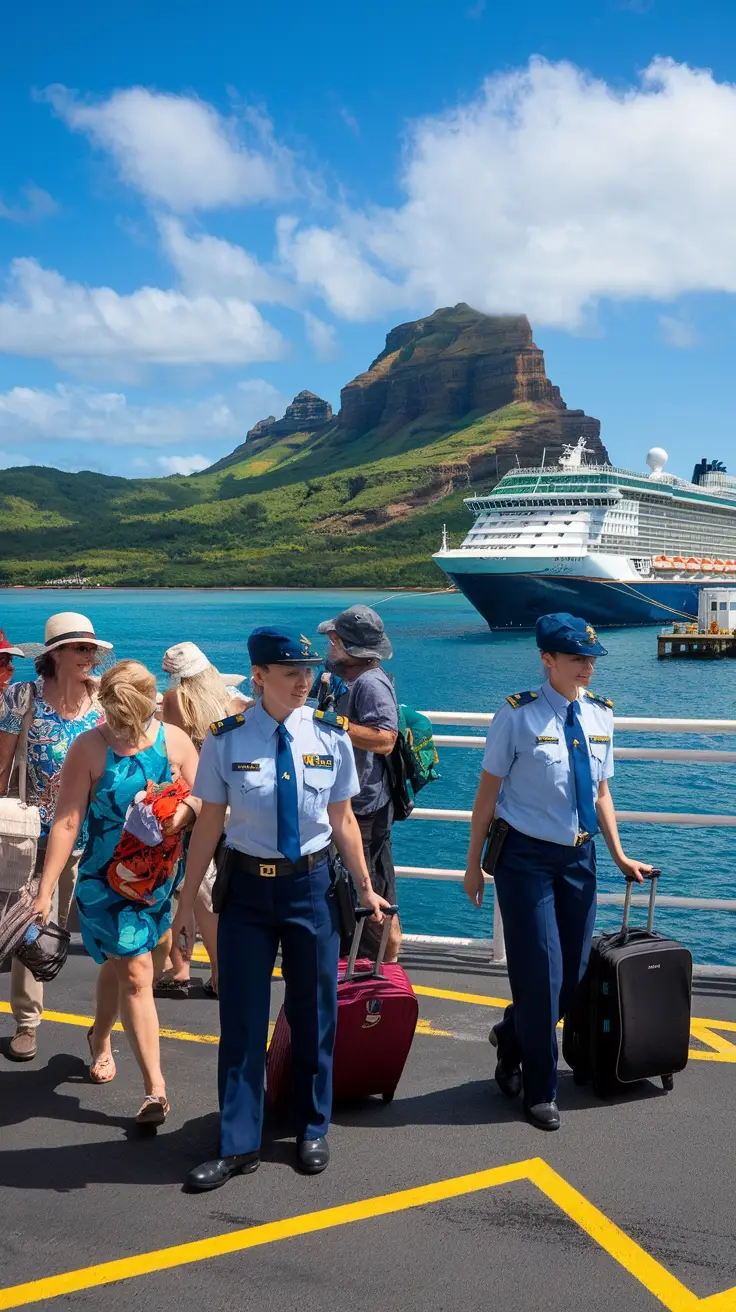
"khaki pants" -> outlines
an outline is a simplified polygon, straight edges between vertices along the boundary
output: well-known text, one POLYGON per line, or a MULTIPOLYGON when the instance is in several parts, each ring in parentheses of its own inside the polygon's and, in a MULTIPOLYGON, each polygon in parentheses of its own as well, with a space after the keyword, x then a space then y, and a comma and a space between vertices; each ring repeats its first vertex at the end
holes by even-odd
MULTIPOLYGON (((11 1009, 17 1027, 21 1026, 35 1028, 40 1024, 43 1010, 43 986, 17 958, 13 956, 11 970, 11 1009)), ((50 918, 61 926, 65 925, 73 897, 77 874, 79 858, 78 854, 72 856, 64 867, 52 899, 50 918)), ((45 857, 45 846, 39 849, 35 874, 40 877, 45 857)))

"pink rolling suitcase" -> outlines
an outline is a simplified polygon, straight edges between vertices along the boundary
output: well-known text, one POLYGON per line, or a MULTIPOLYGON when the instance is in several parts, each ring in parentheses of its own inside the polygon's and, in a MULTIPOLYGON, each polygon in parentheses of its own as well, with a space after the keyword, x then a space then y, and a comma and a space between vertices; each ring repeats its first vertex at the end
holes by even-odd
MULTIPOLYGON (((338 983, 338 1012, 333 1071, 333 1098, 335 1102, 380 1094, 386 1103, 392 1100, 412 1044, 418 1016, 418 1003, 411 984, 403 968, 397 964, 383 964, 392 917, 399 909, 393 906, 385 916, 384 929, 376 963, 358 958, 363 925, 370 911, 360 907, 356 912, 357 923, 349 958, 341 961, 338 983)), ((266 1060, 266 1100, 271 1107, 281 1110, 288 1106, 291 1089, 290 1032, 282 1007, 277 1020, 266 1060)))

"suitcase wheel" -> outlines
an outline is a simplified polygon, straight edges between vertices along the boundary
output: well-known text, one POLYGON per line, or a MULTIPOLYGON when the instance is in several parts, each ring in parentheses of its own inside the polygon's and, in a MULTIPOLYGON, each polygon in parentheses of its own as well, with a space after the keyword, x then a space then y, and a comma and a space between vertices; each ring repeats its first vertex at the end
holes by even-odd
POLYGON ((662 1089, 668 1092, 673 1090, 674 1086, 674 1079, 672 1074, 665 1074, 661 1076, 662 1089))
POLYGON ((395 1094, 395 1090, 391 1090, 382 1094, 382 1100, 385 1104, 389 1104, 393 1101, 395 1094))

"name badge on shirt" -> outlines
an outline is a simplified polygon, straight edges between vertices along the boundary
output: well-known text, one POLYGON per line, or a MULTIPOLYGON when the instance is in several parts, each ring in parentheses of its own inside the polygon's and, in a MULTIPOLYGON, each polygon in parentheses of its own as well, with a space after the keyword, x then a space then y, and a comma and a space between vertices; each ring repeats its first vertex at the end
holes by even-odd
POLYGON ((589 741, 593 743, 608 744, 611 740, 610 735, 589 735, 589 741))
POLYGON ((330 756, 323 756, 316 754, 307 754, 302 757, 304 766, 313 768, 330 769, 334 768, 334 757, 330 756))
POLYGON ((256 762, 233 762, 230 769, 234 772, 249 772, 260 771, 260 763, 256 762))
POLYGON ((535 740, 537 744, 555 744, 559 743, 559 738, 554 736, 537 736, 535 740))

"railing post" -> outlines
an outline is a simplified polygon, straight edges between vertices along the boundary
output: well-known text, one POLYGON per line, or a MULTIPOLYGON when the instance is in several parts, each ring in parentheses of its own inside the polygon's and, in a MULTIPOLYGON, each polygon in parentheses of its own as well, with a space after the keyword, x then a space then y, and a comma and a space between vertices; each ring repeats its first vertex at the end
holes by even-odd
POLYGON ((494 909, 492 959, 494 964, 506 964, 505 940, 502 920, 500 912, 498 897, 494 885, 494 909))

